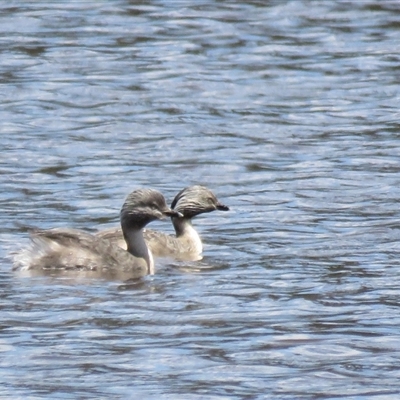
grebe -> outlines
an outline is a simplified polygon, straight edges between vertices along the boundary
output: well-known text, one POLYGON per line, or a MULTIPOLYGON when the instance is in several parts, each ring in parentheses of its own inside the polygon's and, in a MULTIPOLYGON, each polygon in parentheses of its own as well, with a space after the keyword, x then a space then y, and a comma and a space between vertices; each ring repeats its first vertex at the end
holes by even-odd
POLYGON ((177 211, 171 210, 166 204, 164 196, 158 191, 150 189, 138 189, 128 195, 122 207, 120 214, 120 220, 126 250, 105 239, 77 229, 59 228, 44 230, 35 230, 31 232, 31 246, 14 257, 14 269, 27 270, 57 270, 102 271, 116 270, 126 272, 132 272, 138 275, 144 275, 148 273, 154 273, 154 266, 153 257, 146 244, 143 235, 143 228, 152 221, 168 216, 172 217, 182 215, 177 211))
MULTIPOLYGON (((200 214, 215 211, 215 210, 228 211, 229 207, 219 202, 217 198, 208 188, 199 185, 195 185, 183 189, 176 195, 170 207, 175 211, 179 212, 181 215, 171 216, 172 222, 175 229, 176 235, 171 235, 148 229, 144 230, 144 238, 153 255, 157 257, 170 257, 187 260, 196 260, 201 259, 201 254, 203 250, 203 245, 200 237, 198 233, 192 225, 192 218, 200 214)), ((106 239, 119 246, 126 249, 126 245, 120 228, 111 228, 106 230, 98 232, 96 236, 106 239)))

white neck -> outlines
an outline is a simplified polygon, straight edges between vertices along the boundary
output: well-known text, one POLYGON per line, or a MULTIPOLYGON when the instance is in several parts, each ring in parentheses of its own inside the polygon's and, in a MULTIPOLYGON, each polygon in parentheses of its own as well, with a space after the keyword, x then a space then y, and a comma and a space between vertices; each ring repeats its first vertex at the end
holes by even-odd
POLYGON ((203 250, 203 247, 201 239, 198 233, 193 226, 190 219, 180 218, 173 218, 173 223, 175 228, 176 234, 177 239, 184 240, 189 243, 193 251, 201 254, 203 250))
POLYGON ((154 274, 154 262, 153 257, 151 252, 148 248, 144 239, 142 229, 136 230, 131 229, 124 233, 125 240, 127 244, 127 251, 136 257, 143 258, 146 262, 148 266, 149 272, 150 274, 154 274))

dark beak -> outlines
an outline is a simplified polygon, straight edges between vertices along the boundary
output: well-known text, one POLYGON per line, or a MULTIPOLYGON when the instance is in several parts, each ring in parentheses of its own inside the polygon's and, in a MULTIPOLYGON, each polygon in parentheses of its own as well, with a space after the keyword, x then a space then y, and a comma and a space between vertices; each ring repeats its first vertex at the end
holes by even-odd
POLYGON ((216 206, 217 210, 224 211, 229 211, 229 207, 223 204, 219 203, 216 206))
POLYGON ((163 214, 170 217, 183 217, 183 213, 182 215, 180 212, 169 209, 167 209, 163 211, 163 214))

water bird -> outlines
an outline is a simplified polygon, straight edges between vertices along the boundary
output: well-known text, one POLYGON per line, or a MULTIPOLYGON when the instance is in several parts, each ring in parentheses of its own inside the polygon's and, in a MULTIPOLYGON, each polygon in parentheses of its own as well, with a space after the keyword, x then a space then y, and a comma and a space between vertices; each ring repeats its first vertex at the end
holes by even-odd
POLYGON ((126 250, 105 238, 91 234, 81 230, 66 228, 57 228, 45 230, 34 230, 30 232, 31 244, 27 249, 15 255, 13 268, 24 271, 29 270, 110 271, 114 270, 134 273, 136 275, 143 275, 154 272, 154 263, 152 254, 147 246, 143 236, 143 228, 152 221, 162 219, 166 216, 175 217, 181 217, 180 213, 169 208, 166 203, 164 196, 158 191, 150 189, 136 189, 128 195, 122 207, 120 214, 121 231, 126 250))
MULTIPOLYGON (((144 230, 144 238, 154 257, 170 257, 183 260, 200 260, 203 249, 203 245, 199 235, 192 223, 192 219, 198 215, 211 212, 217 210, 224 211, 228 211, 229 207, 220 202, 210 189, 204 186, 198 185, 194 185, 182 189, 175 197, 171 205, 172 209, 181 214, 170 216, 175 230, 175 236, 161 232, 148 229, 144 230)), ((101 238, 106 239, 123 248, 127 248, 120 228, 111 228, 98 232, 96 235, 101 238)))

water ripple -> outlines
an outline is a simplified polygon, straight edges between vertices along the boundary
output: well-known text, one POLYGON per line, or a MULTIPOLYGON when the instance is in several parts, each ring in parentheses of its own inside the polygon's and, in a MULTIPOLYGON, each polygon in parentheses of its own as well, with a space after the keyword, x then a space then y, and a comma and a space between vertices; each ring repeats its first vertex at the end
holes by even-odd
MULTIPOLYGON (((184 2, 34 3, 0 5, 3 36, 0 41, 1 120, 0 201, 3 211, 0 244, 2 304, 0 362, 2 395, 8 398, 57 398, 236 399, 397 398, 399 391, 398 244, 400 237, 398 210, 399 186, 398 140, 399 58, 398 4, 392 1, 334 2, 285 1, 209 2, 184 2), (90 231, 118 224, 118 211, 126 194, 135 186, 157 187, 170 202, 181 188, 197 183, 208 185, 231 210, 227 213, 211 213, 193 221, 204 241, 204 258, 198 262, 157 261, 157 274, 138 280, 13 275, 8 255, 27 242, 27 227, 69 226, 90 231)), ((172 228, 164 222, 152 227, 172 232, 172 228)))

